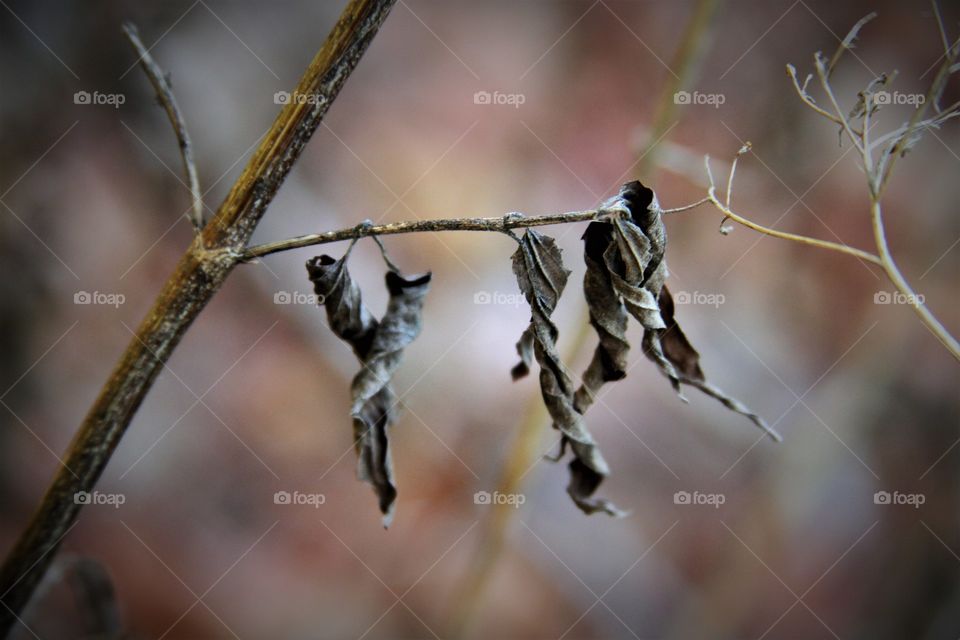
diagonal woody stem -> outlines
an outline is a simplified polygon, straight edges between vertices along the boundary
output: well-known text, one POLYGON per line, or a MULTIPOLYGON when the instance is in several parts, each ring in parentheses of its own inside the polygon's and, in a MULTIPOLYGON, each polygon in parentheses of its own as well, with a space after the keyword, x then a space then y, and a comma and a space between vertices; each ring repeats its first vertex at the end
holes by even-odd
POLYGON ((310 63, 295 91, 312 99, 286 105, 213 218, 194 239, 143 320, 75 436, 63 461, 26 530, 21 535, 0 571, 0 637, 6 637, 20 617, 62 541, 74 525, 81 507, 74 495, 93 488, 150 388, 185 333, 239 262, 243 250, 266 209, 390 11, 396 0, 350 0, 316 57, 310 63))

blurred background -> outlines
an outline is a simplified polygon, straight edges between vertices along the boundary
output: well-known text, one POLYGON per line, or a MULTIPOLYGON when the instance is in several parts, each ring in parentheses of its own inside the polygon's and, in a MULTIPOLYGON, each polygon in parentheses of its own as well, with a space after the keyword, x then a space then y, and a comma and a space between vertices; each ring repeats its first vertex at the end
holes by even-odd
MULTIPOLYGON (((892 287, 877 269, 854 259, 736 229, 724 237, 716 211, 702 208, 668 217, 670 289, 688 295, 677 315, 712 381, 765 416, 785 437, 780 446, 767 440, 748 422, 693 390, 685 406, 641 353, 635 325, 629 377, 608 387, 586 418, 614 472, 597 493, 633 513, 624 519, 582 515, 566 497, 567 467, 541 459, 556 449, 534 376, 511 384, 515 342, 528 319, 508 262, 515 245, 502 235, 464 232, 387 237, 392 258, 409 272, 434 271, 422 332, 395 378, 404 408, 392 440, 399 496, 394 524, 384 531, 372 491, 356 479, 347 389, 358 364, 311 301, 303 262, 322 250, 302 249, 239 268, 186 337, 145 401, 97 488, 107 501, 85 507, 15 638, 82 638, 83 599, 67 579, 78 557, 99 561, 114 582, 125 638, 956 638, 960 633, 960 523, 958 519, 960 367, 905 304, 884 304, 892 287), (276 504, 281 491, 321 497, 322 504, 276 504), (520 506, 477 504, 483 492, 502 491, 520 506)), ((257 242, 348 226, 360 221, 557 212, 592 208, 627 180, 642 177, 671 208, 704 196, 703 154, 720 177, 744 140, 755 145, 736 173, 734 209, 762 224, 872 250, 865 176, 834 127, 800 104, 783 69, 789 61, 805 76, 816 50, 830 54, 859 17, 878 11, 835 76, 835 89, 849 107, 875 73, 897 70, 896 91, 924 93, 943 50, 930 4, 921 2, 436 1, 399 1, 258 228, 257 242)), ((0 456, 0 542, 6 554, 37 504, 76 428, 190 238, 189 204, 173 134, 119 28, 131 19, 172 82, 193 137, 205 202, 214 211, 278 111, 274 93, 291 89, 329 31, 344 2, 4 2, 0 8, 0 261, 0 456)), ((946 326, 958 332, 960 128, 951 123, 930 135, 899 165, 884 204, 892 250, 904 272, 946 326)), ((582 224, 540 229, 557 237, 573 275, 555 317, 570 367, 582 372, 595 345, 580 292, 582 224)), ((350 267, 375 315, 385 306, 384 266, 372 241, 354 250, 350 267)), ((949 34, 960 35, 960 7, 942 3, 949 34)), ((911 106, 886 108, 882 129, 906 120, 911 106)), ((955 79, 945 103, 959 98, 955 79)))

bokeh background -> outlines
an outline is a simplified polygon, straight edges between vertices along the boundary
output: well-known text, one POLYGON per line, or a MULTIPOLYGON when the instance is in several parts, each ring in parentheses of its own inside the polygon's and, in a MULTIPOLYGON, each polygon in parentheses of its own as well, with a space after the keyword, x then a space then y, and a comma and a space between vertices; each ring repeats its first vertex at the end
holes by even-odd
MULTIPOLYGON (((385 532, 370 488, 355 479, 347 389, 358 364, 310 301, 303 263, 320 250, 297 250, 239 268, 187 336, 148 396, 98 487, 125 503, 86 507, 15 638, 82 638, 82 600, 67 577, 77 557, 96 559, 112 577, 125 634, 132 638, 955 638, 960 634, 959 365, 904 305, 876 303, 878 293, 893 291, 878 270, 853 259, 736 229, 723 237, 717 212, 703 208, 668 217, 670 288, 692 298, 677 311, 712 380, 774 422, 786 441, 776 446, 746 421, 692 390, 686 406, 635 348, 629 378, 608 388, 587 419, 614 472, 599 492, 633 513, 624 520, 583 516, 566 497, 567 467, 540 459, 556 447, 532 378, 511 384, 514 343, 528 320, 508 263, 514 245, 504 235, 460 233, 390 237, 386 246, 406 271, 434 271, 421 334, 396 377, 405 412, 392 433, 399 495, 395 524, 385 532), (496 491, 506 476, 519 483, 520 508, 475 504, 476 491, 496 491), (321 507, 274 504, 276 491, 324 494, 321 507), (722 497, 721 506, 676 504, 678 490, 722 497), (910 497, 921 505, 875 503, 878 490, 910 497)), ((870 249, 864 174, 834 128, 799 103, 783 70, 790 61, 805 75, 817 50, 832 53, 854 21, 878 11, 834 80, 847 105, 876 72, 898 70, 897 91, 921 93, 942 50, 930 5, 924 2, 720 1, 695 39, 698 63, 680 79, 687 90, 722 97, 723 104, 673 105, 670 95, 685 31, 702 3, 599 1, 448 2, 405 0, 397 5, 255 234, 259 242, 376 220, 555 212, 590 208, 642 173, 669 208, 704 196, 703 154, 712 154, 718 176, 744 140, 755 144, 737 172, 734 207, 760 223, 870 249), (478 90, 523 96, 521 105, 474 103, 478 90)), ((273 94, 292 88, 334 22, 344 2, 4 2, 0 8, 0 230, 0 401, 0 547, 6 552, 28 520, 80 421, 191 236, 175 141, 119 28, 131 19, 172 81, 192 133, 207 206, 215 210, 278 110, 273 94), (123 105, 74 103, 77 91, 123 95, 123 105), (122 304, 75 304, 81 292, 91 293, 122 304)), ((903 270, 947 326, 958 330, 960 128, 950 124, 930 135, 899 165, 885 204, 892 249, 903 270)), ((578 285, 583 272, 579 224, 543 230, 557 237, 574 275, 555 317, 572 367, 581 371, 594 347, 578 285)), ((350 266, 378 316, 386 300, 381 258, 369 240, 356 248, 350 266)), ((960 33, 958 6, 944 2, 944 19, 953 38, 960 33)), ((910 106, 889 107, 882 127, 904 121, 910 106)))

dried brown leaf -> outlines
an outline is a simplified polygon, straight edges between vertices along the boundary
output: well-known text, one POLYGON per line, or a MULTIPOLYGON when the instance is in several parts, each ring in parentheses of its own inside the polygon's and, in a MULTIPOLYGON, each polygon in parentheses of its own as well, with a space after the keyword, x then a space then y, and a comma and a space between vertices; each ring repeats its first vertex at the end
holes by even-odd
POLYGON ((668 273, 664 256, 667 242, 660 208, 654 192, 635 181, 622 186, 620 195, 631 214, 630 220, 614 219, 614 239, 604 257, 617 291, 623 296, 626 307, 644 328, 643 353, 656 364, 679 394, 681 384, 693 386, 722 403, 725 407, 747 417, 774 439, 779 440, 779 436, 754 412, 707 381, 699 365, 699 356, 676 322, 673 299, 664 283, 668 273))
POLYGON ((401 363, 403 351, 419 334, 421 326, 421 311, 431 277, 429 273, 408 279, 393 271, 387 273, 386 282, 390 297, 385 316, 378 322, 363 305, 360 291, 345 266, 349 251, 340 261, 325 255, 307 262, 308 274, 326 310, 330 326, 336 335, 350 344, 363 366, 351 384, 352 402, 351 410, 358 461, 358 477, 374 487, 383 517, 384 526, 389 526, 393 516, 396 494, 387 429, 396 421, 396 398, 390 384, 393 375, 401 363))
POLYGON ((598 335, 599 341, 590 363, 582 376, 582 384, 575 394, 574 406, 582 415, 593 402, 596 394, 604 383, 619 380, 625 377, 630 346, 625 335, 628 322, 627 311, 614 285, 604 262, 604 254, 612 240, 611 224, 592 221, 583 235, 586 270, 583 285, 584 294, 589 310, 590 322, 598 335))
POLYGON ((395 420, 395 399, 390 382, 401 362, 403 351, 420 334, 424 299, 429 287, 431 273, 407 279, 391 270, 385 277, 390 296, 386 313, 381 319, 363 367, 354 378, 351 387, 353 402, 351 409, 358 452, 358 476, 373 485, 377 493, 385 527, 390 525, 393 515, 396 492, 389 446, 388 429, 395 420))
POLYGON ((665 284, 668 271, 665 260, 667 240, 660 207, 653 191, 634 181, 623 186, 618 196, 609 202, 610 213, 629 212, 629 217, 616 215, 609 221, 592 222, 584 235, 587 270, 584 289, 590 310, 591 322, 598 334, 599 342, 594 357, 583 376, 583 384, 576 394, 576 406, 582 413, 590 405, 598 388, 605 382, 621 378, 629 346, 625 337, 626 324, 623 308, 639 321, 644 330, 643 353, 656 364, 683 400, 681 384, 695 387, 719 401, 729 409, 747 417, 775 439, 780 439, 757 414, 707 381, 699 365, 699 356, 676 322, 673 300, 665 284), (596 258, 602 255, 602 267, 596 258))
POLYGON ((349 344, 358 358, 363 361, 369 351, 378 323, 363 304, 359 288, 352 279, 346 267, 346 263, 350 251, 338 260, 326 254, 307 261, 308 278, 314 283, 314 291, 324 306, 330 327, 334 334, 349 344))
POLYGON ((571 478, 567 491, 579 508, 588 514, 600 511, 616 516, 624 515, 610 501, 591 497, 598 486, 609 473, 609 469, 586 426, 581 413, 575 409, 573 386, 570 375, 561 361, 556 345, 558 331, 550 318, 566 284, 570 272, 563 267, 560 251, 553 239, 528 229, 520 241, 520 246, 513 256, 513 268, 519 285, 531 308, 531 323, 525 334, 533 335, 533 353, 540 367, 539 378, 543 400, 555 426, 562 434, 562 450, 569 443, 575 457, 569 466, 571 478))

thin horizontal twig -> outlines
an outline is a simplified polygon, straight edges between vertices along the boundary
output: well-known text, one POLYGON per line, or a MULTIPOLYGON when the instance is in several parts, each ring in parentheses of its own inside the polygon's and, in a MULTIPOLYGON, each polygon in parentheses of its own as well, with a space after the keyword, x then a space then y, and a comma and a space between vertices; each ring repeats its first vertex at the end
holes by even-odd
POLYGON ((242 254, 242 259, 247 261, 275 253, 300 248, 372 236, 425 232, 452 231, 472 231, 505 232, 514 229, 593 220, 608 212, 602 209, 598 209, 536 216, 528 216, 518 213, 511 213, 497 217, 455 218, 394 222, 382 224, 373 224, 369 220, 352 227, 315 234, 310 234, 248 247, 242 254))
MULTIPOLYGON (((517 213, 496 217, 466 218, 454 218, 395 222, 378 225, 366 221, 356 226, 315 234, 310 234, 252 246, 241 253, 241 261, 249 261, 276 253, 301 248, 367 237, 411 233, 449 231, 470 231, 505 232, 516 229, 595 220, 610 212, 602 209, 597 209, 527 217, 517 213)), ((764 234, 850 255, 874 264, 881 265, 880 258, 874 254, 842 244, 776 230, 756 223, 734 212, 721 201, 711 186, 707 197, 685 206, 661 210, 663 214, 673 214, 693 209, 710 202, 728 218, 744 226, 764 234)))

